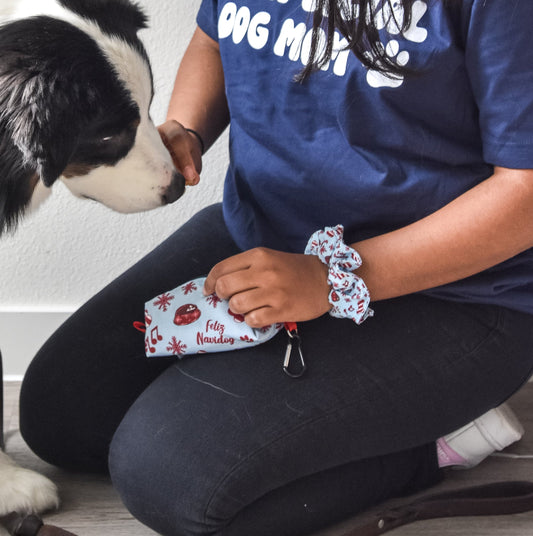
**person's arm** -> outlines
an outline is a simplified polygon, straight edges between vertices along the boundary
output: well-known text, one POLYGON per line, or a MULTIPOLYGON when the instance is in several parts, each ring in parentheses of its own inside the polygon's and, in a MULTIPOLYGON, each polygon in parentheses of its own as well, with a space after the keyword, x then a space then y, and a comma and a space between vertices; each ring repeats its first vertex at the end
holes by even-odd
POLYGON ((380 300, 431 288, 468 277, 506 260, 533 246, 533 170, 515 170, 497 167, 492 176, 433 214, 405 228, 352 245, 363 258, 363 265, 357 272, 365 281, 374 300, 380 300))
MULTIPOLYGON (((409 226, 352 245, 361 255, 364 264, 355 272, 365 280, 373 302, 423 290, 465 278, 497 264, 533 246, 533 170, 519 170, 496 168, 494 175, 433 214, 409 226)), ((326 270, 317 257, 285 253, 259 248, 230 258, 216 265, 208 276, 205 287, 206 293, 216 292, 219 297, 229 300, 232 311, 245 315, 248 325, 259 327, 275 322, 311 320, 331 309, 327 299, 329 288, 326 281, 326 270)))
POLYGON ((224 77, 218 44, 199 28, 197 28, 185 53, 178 70, 168 110, 166 122, 158 128, 161 135, 174 160, 175 165, 184 175, 188 184, 196 184, 199 180, 199 174, 201 170, 201 147, 198 139, 185 129, 192 129, 200 135, 205 145, 206 150, 212 145, 228 125, 229 115, 225 94, 224 77))

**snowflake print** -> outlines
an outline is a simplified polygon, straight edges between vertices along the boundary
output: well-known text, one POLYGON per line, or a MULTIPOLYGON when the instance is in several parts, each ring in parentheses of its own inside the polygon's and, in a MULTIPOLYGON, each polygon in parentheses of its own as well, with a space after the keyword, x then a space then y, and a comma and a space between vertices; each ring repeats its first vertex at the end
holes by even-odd
POLYGON ((206 301, 214 308, 215 308, 223 301, 215 294, 213 294, 206 297, 206 301))
POLYGON ((177 340, 175 336, 173 336, 169 342, 167 347, 167 351, 171 352, 173 355, 180 356, 184 355, 187 349, 187 346, 180 341, 177 340))
POLYGON ((175 298, 173 295, 169 293, 164 293, 158 297, 154 303, 154 306, 158 307, 161 310, 165 312, 167 311, 171 301, 175 298))
POLYGON ((194 281, 191 281, 183 286, 182 289, 183 292, 186 296, 194 291, 198 290, 196 285, 194 281))

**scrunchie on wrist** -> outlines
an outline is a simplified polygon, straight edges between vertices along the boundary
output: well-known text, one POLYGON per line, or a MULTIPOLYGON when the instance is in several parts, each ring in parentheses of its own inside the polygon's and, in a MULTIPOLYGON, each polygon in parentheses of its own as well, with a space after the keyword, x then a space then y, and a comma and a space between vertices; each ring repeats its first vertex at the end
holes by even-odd
POLYGON ((353 272, 362 265, 361 257, 356 251, 345 244, 343 240, 344 228, 341 224, 334 227, 327 227, 314 233, 310 238, 304 254, 316 255, 325 264, 329 267, 328 274, 328 283, 331 288, 329 295, 329 301, 332 306, 329 314, 337 318, 348 318, 359 324, 374 313, 369 306, 370 300, 369 292, 364 281, 353 272))

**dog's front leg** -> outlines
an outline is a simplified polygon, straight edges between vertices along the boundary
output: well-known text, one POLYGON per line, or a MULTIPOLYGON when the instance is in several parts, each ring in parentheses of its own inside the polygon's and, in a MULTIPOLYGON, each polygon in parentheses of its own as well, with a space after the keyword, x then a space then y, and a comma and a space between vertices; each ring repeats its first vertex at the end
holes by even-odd
POLYGON ((20 467, 6 454, 0 450, 0 515, 6 515, 14 511, 21 513, 38 513, 57 508, 59 504, 57 487, 47 478, 33 471, 20 467))

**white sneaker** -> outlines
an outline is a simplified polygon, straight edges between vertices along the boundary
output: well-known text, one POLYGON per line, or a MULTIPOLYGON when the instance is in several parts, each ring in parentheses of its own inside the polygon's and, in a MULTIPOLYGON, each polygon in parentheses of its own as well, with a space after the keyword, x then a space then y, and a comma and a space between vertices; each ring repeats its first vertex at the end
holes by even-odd
POLYGON ((520 439, 524 433, 524 429, 514 413, 507 405, 503 405, 491 410, 472 422, 438 440, 437 447, 439 463, 439 467, 454 466, 469 468, 476 466, 484 459, 495 451, 499 451, 520 439))

